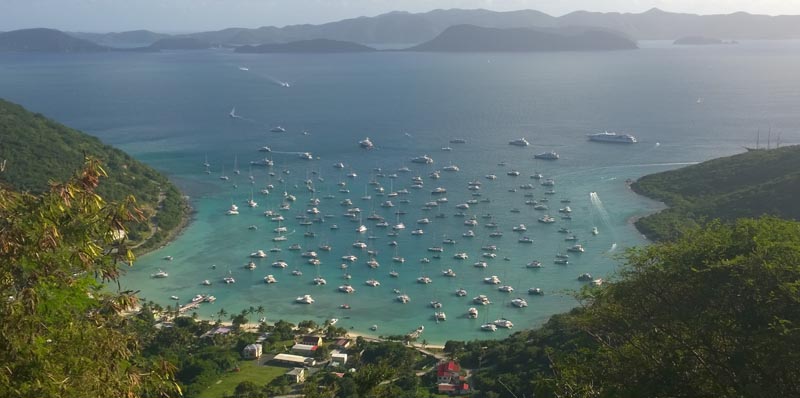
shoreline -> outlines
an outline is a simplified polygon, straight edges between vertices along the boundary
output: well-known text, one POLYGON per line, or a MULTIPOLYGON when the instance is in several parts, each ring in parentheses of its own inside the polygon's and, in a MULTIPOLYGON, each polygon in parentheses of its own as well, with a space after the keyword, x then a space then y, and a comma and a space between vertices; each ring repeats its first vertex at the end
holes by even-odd
POLYGON ((163 242, 158 246, 142 248, 140 250, 140 247, 146 244, 149 240, 145 240, 135 247, 131 249, 136 257, 143 256, 166 247, 178 239, 188 228, 195 220, 196 211, 189 201, 188 196, 182 196, 185 198, 184 213, 178 225, 168 233, 163 242))
MULTIPOLYGON (((355 340, 360 337, 367 341, 374 342, 378 342, 395 341, 393 340, 388 340, 379 336, 367 333, 348 330, 346 334, 342 337, 355 340)), ((405 345, 412 348, 444 349, 444 344, 425 344, 423 348, 422 343, 419 340, 405 345)), ((258 333, 260 327, 260 323, 249 322, 240 326, 240 329, 246 332, 258 333)), ((225 327, 232 327, 232 321, 220 321, 218 325, 225 327)), ((217 320, 200 317, 196 321, 207 321, 212 324, 216 324, 217 320)), ((263 322, 268 325, 274 325, 274 322, 263 322)))

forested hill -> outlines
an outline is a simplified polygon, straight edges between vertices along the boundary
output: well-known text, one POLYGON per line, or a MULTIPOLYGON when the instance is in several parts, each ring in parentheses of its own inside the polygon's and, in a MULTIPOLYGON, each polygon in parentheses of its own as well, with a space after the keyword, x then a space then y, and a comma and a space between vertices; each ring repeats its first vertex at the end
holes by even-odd
POLYGON ((790 146, 777 149, 751 151, 733 156, 711 160, 700 164, 642 177, 631 186, 635 192, 666 203, 670 207, 659 213, 642 218, 636 224, 640 231, 649 237, 657 240, 674 238, 687 226, 718 218, 724 221, 731 221, 737 218, 769 215, 796 220, 800 219, 800 154, 800 146, 790 146))
POLYGON ((129 195, 134 195, 138 204, 151 219, 151 225, 142 225, 129 232, 129 237, 135 241, 148 238, 153 224, 158 226, 158 231, 145 245, 150 247, 162 242, 173 231, 178 228, 186 214, 186 204, 177 188, 164 176, 152 168, 134 159, 122 151, 104 144, 99 139, 57 123, 40 114, 32 113, 20 106, 0 99, 0 164, 4 164, 4 169, 0 174, 0 185, 21 191, 40 192, 48 188, 50 181, 65 181, 83 167, 85 154, 100 159, 109 177, 99 186, 99 193, 108 201, 118 201, 129 195))

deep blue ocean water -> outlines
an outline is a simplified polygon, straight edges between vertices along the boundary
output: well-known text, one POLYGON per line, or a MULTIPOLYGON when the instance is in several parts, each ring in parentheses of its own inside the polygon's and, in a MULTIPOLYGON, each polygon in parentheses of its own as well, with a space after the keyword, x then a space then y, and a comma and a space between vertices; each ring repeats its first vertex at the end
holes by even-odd
POLYGON ((190 197, 197 212, 191 225, 177 241, 139 259, 123 280, 124 287, 141 290, 143 297, 167 305, 174 294, 184 303, 197 293, 216 295, 217 303, 203 305, 198 314, 212 318, 221 307, 232 313, 251 306, 265 305, 269 321, 340 318, 340 325, 366 334, 373 323, 379 327, 375 334, 402 334, 424 324, 428 342, 507 336, 507 329, 490 335, 479 330, 480 323, 504 317, 513 321, 516 329, 536 326, 577 304, 569 294, 583 285, 575 279, 584 271, 603 278, 612 277, 625 248, 647 243, 631 225, 631 219, 659 209, 660 205, 631 193, 625 180, 737 152, 754 145, 759 131, 761 146, 780 137, 784 145, 798 142, 800 91, 800 42, 746 42, 736 46, 684 47, 649 41, 636 51, 599 53, 495 54, 438 54, 392 53, 324 55, 244 55, 220 51, 72 55, 0 54, 0 95, 118 147, 169 175, 190 197), (297 197, 281 224, 289 229, 287 242, 272 243, 277 225, 262 213, 279 208, 284 191, 297 197), (637 145, 611 145, 588 142, 585 135, 606 130, 630 133, 640 138, 637 145), (558 228, 570 228, 587 252, 571 256, 567 266, 553 264, 553 257, 570 246, 558 228), (346 219, 340 202, 349 197, 361 209, 368 232, 356 234, 357 223, 346 219), (306 214, 308 201, 320 197, 319 211, 334 216, 305 227, 294 216, 306 214), (468 229, 455 206, 470 199, 483 200, 464 212, 478 217, 474 238, 461 237, 468 229), (394 238, 365 218, 374 210, 392 224, 403 221, 408 228, 394 238), (357 293, 346 295, 336 291, 344 281, 340 257, 349 253, 359 257, 347 270, 357 293), (421 209, 435 187, 446 187, 448 202, 429 212, 421 209), (463 316, 477 294, 486 294, 494 303, 480 309, 477 321, 463 316), (286 250, 293 242, 320 254, 321 266, 307 265, 298 252, 286 250), (278 246, 283 250, 257 262, 256 270, 245 269, 249 253, 278 246), (366 266, 367 253, 350 246, 356 239, 366 241, 382 266, 374 270, 366 266), (481 247, 493 244, 500 248, 486 269, 472 267, 481 257, 481 247), (407 188, 410 194, 394 198, 378 196, 368 181, 378 180, 387 193, 407 188), (493 274, 517 290, 504 294, 481 280, 493 274), (556 181, 554 196, 529 177, 537 171, 556 181), (512 225, 525 224, 533 245, 518 243, 512 225), (449 320, 436 324, 430 301, 441 301, 449 320), (573 220, 559 219, 560 200, 571 199, 573 220), (533 160, 534 154, 554 150, 562 156, 556 161, 533 160), (270 169, 247 165, 267 154, 276 164, 270 169), (411 164, 409 159, 426 153, 436 161, 433 165, 411 164), (477 179, 483 183, 480 197, 472 197, 466 183, 477 179), (524 201, 550 199, 548 211, 535 210, 524 201), (443 172, 437 181, 427 175, 448 165, 458 165, 460 172, 443 172), (491 239, 486 223, 496 221, 505 236, 491 239), (377 147, 369 152, 358 147, 358 141, 369 135, 377 147), (515 297, 526 297, 530 306, 519 310, 508 303, 515 297), (313 294, 314 305, 294 304, 295 296, 313 294), (411 296, 410 304, 397 303, 393 288, 411 296), (535 221, 547 212, 559 221, 547 226, 535 221), (524 149, 507 142, 524 136, 532 145, 524 149), (410 189, 412 176, 422 176, 425 189, 410 189), (241 208, 238 217, 224 214, 233 202, 241 208), (542 287, 545 296, 527 296, 529 287, 542 287), (444 245, 440 260, 425 249, 444 245), (169 272, 169 279, 150 278, 159 268, 169 272), (285 270, 269 266, 280 258, 290 263, 285 270), (535 258, 545 265, 539 270, 524 267, 535 258), (317 274, 327 279, 325 287, 311 284, 317 274), (323 242, 334 246, 329 254, 315 249, 323 242), (363 285, 369 277, 381 281, 379 288, 363 285), (238 282, 226 286, 221 279, 230 273, 238 282), (468 253, 468 261, 451 259, 455 252, 468 253), (466 299, 453 295, 459 286, 468 290, 466 299), (262 280, 271 273, 279 282, 268 286, 262 280), (447 267, 456 270, 456 278, 441 276, 447 267), (424 274, 434 281, 427 285, 415 283, 424 274), (259 207, 249 208, 245 202, 252 194, 259 207), (396 173, 399 178, 377 177, 376 167, 386 175, 396 173), (269 183, 275 187, 269 195, 259 193, 269 183), (445 237, 458 241, 455 246, 440 244, 445 237), (314 160, 300 159, 301 152, 312 152, 314 160), (314 194, 305 188, 305 180, 313 180, 314 194), (424 236, 412 236, 410 230, 424 228, 424 236), (394 255, 407 259, 402 265, 391 262, 394 255), (284 133, 269 132, 278 124, 288 130, 284 133), (393 200, 395 208, 380 207, 384 200, 393 200), (268 154, 257 152, 265 144, 274 151, 268 154), (416 225, 423 216, 432 220, 428 225, 416 225), (465 144, 449 144, 452 138, 464 138, 465 144), (209 159, 211 174, 205 174, 204 159, 209 159), (536 188, 530 191, 518 188, 531 182, 536 188), (598 226, 600 235, 591 236, 591 227, 598 226), (233 174, 235 159, 242 174, 233 174), (361 200, 367 189, 373 200, 361 200), (389 278, 392 267, 401 277, 389 278), (239 118, 228 117, 233 106, 239 118), (230 180, 220 180, 223 169, 230 180), (518 169, 520 177, 506 175, 518 169), (290 275, 297 268, 304 276, 290 275), (214 285, 199 285, 206 278, 214 285))

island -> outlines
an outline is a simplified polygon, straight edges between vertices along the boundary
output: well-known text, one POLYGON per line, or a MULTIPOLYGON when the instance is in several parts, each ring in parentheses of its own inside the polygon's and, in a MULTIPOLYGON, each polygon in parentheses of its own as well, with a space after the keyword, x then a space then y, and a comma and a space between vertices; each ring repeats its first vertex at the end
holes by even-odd
POLYGON ((235 48, 235 52, 240 53, 341 53, 370 52, 377 51, 376 49, 353 42, 323 39, 314 39, 310 40, 304 40, 285 43, 279 43, 263 44, 255 46, 246 45, 235 48))
POLYGON ((560 29, 544 30, 524 28, 514 28, 504 29, 480 27, 472 25, 456 25, 448 28, 438 36, 429 41, 406 50, 410 51, 443 52, 529 52, 552 51, 595 51, 626 50, 638 48, 636 43, 621 34, 610 31, 598 29, 560 29))
POLYGON ((212 46, 209 42, 195 38, 187 37, 169 37, 160 39, 145 48, 151 50, 194 50, 207 49, 212 46))
POLYGON ((734 44, 738 43, 735 41, 724 41, 720 39, 701 36, 685 36, 674 41, 673 45, 713 45, 734 44))
POLYGON ((0 52, 41 52, 74 53, 102 52, 111 51, 111 48, 94 43, 90 41, 74 37, 55 29, 37 28, 31 29, 24 29, 0 33, 0 52))
POLYGON ((148 222, 130 225, 127 237, 129 241, 140 253, 160 246, 176 236, 188 221, 189 207, 178 188, 163 175, 120 150, 104 144, 97 138, 62 125, 39 114, 32 113, 20 106, 0 99, 0 135, 2 142, 0 149, 0 162, 3 170, 0 174, 0 187, 23 192, 40 193, 50 188, 50 181, 65 181, 83 167, 86 155, 100 160, 108 175, 97 192, 108 201, 120 202, 132 193, 148 222))
POLYGON ((738 218, 768 215, 794 220, 800 219, 800 208, 797 201, 800 196, 800 146, 788 146, 775 149, 749 151, 736 155, 712 160, 680 169, 644 176, 630 186, 634 192, 663 202, 669 207, 658 213, 641 218, 634 224, 644 235, 655 240, 666 240, 675 238, 688 228, 716 219, 728 222, 738 218))

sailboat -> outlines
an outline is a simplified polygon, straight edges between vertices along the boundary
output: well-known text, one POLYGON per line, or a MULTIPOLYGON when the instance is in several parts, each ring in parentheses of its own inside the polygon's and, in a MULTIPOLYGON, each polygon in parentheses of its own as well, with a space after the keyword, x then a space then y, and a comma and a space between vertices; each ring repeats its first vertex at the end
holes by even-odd
POLYGON ((209 168, 211 165, 208 160, 208 157, 206 153, 205 158, 203 165, 207 168, 209 168))
POLYGON ((234 173, 238 175, 240 174, 240 171, 238 167, 238 155, 235 155, 234 166, 234 173))
POLYGON ((248 206, 252 208, 254 208, 258 206, 258 203, 254 201, 253 196, 253 191, 251 188, 251 193, 250 198, 247 202, 248 206))
POLYGON ((221 180, 225 180, 225 181, 229 180, 229 177, 225 174, 224 165, 222 167, 222 172, 219 178, 221 180))

